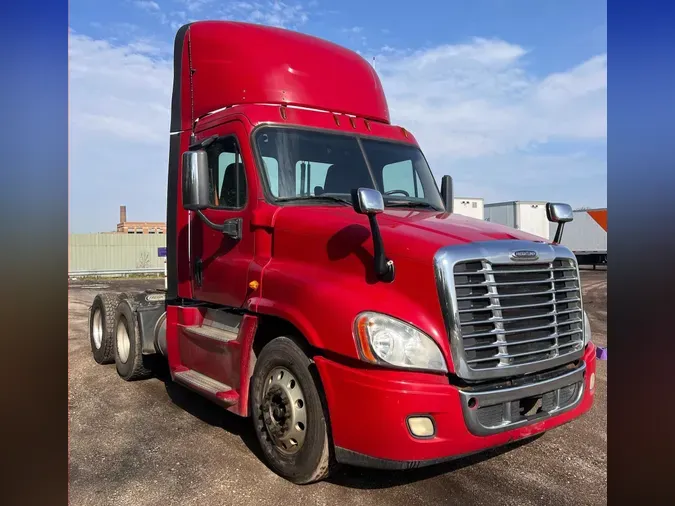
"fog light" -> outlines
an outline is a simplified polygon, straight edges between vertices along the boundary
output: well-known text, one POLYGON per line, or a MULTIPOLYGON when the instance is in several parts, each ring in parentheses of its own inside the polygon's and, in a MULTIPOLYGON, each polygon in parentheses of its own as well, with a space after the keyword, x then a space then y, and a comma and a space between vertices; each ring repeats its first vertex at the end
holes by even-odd
POLYGON ((432 437, 435 433, 434 423, 431 418, 427 417, 423 417, 412 417, 408 418, 407 422, 409 429, 413 436, 421 438, 427 438, 432 437))
POLYGON ((592 373, 590 377, 589 384, 589 385, 591 392, 594 388, 595 382, 595 373, 592 373))

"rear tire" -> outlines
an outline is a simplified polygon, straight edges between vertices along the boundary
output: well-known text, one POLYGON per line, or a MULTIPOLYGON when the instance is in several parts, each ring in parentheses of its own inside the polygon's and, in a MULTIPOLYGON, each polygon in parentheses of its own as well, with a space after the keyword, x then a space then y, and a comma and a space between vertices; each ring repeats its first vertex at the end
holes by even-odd
POLYGON ((95 297, 90 310, 89 329, 89 335, 91 348, 94 359, 98 364, 110 364, 114 362, 114 348, 115 316, 117 307, 121 299, 124 294, 114 293, 100 293, 95 297))
POLYGON ((257 359, 251 386, 250 406, 256 434, 266 460, 272 469, 281 476, 296 484, 307 484, 325 479, 329 475, 334 463, 330 449, 328 422, 320 394, 310 370, 311 361, 289 337, 278 337, 265 346, 257 359))
POLYGON ((142 353, 142 344, 136 316, 134 312, 127 301, 123 300, 118 304, 115 317, 115 326, 113 342, 114 344, 114 354, 117 372, 125 381, 130 381, 147 378, 151 376, 152 372, 146 363, 146 358, 142 353))

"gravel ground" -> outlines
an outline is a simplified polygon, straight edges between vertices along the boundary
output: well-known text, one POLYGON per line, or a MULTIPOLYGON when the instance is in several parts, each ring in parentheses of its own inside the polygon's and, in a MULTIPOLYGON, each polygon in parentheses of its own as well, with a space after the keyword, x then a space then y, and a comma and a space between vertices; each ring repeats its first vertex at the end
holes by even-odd
MULTIPOLYGON (((517 444, 496 451, 429 468, 403 472, 381 472, 347 467, 329 481, 302 487, 292 485, 271 472, 259 458, 259 449, 249 422, 227 412, 167 379, 165 373, 147 381, 127 383, 118 378, 114 365, 98 366, 91 356, 87 332, 88 307, 96 293, 106 290, 122 291, 161 287, 164 281, 150 280, 102 281, 72 281, 69 288, 69 367, 70 501, 72 505, 217 505, 292 504, 315 505, 408 505, 413 504, 558 505, 605 504, 607 479, 607 362, 598 361, 596 401, 591 411, 581 418, 549 432, 527 444, 517 444)), ((582 272, 585 302, 596 344, 607 346, 606 270, 582 272)))

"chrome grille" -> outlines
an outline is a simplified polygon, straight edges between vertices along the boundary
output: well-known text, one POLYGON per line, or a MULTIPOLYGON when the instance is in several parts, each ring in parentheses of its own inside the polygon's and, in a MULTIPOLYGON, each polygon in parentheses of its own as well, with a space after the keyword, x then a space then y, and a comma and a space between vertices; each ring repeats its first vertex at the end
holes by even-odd
POLYGON ((434 257, 434 262, 439 298, 448 333, 455 374, 469 380, 497 378, 531 373, 575 361, 583 356, 583 308, 578 269, 575 257, 567 247, 542 242, 511 240, 496 240, 441 248, 434 257), (524 261, 517 255, 526 249, 530 260, 524 261))
POLYGON ((521 264, 493 264, 487 261, 470 261, 457 263, 454 268, 454 281, 464 355, 468 366, 473 369, 485 369, 531 363, 578 351, 583 346, 583 318, 577 267, 572 259, 557 259, 549 263, 521 264))

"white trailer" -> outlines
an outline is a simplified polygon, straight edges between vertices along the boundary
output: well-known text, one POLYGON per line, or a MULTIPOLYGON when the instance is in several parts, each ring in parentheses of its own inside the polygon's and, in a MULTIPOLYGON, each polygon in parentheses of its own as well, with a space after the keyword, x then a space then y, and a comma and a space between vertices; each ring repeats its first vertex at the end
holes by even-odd
POLYGON ((512 201, 508 202, 492 203, 484 205, 485 221, 502 224, 549 240, 549 223, 546 212, 546 202, 540 201, 512 201))
MULTIPOLYGON (((573 251, 580 265, 607 265, 607 208, 598 209, 578 210, 574 211, 574 217, 573 221, 565 224, 561 244, 573 251)), ((551 224, 550 234, 551 240, 555 233, 555 224, 551 224)))
POLYGON ((454 197, 453 212, 457 214, 481 220, 484 220, 484 200, 481 198, 476 198, 454 197))

